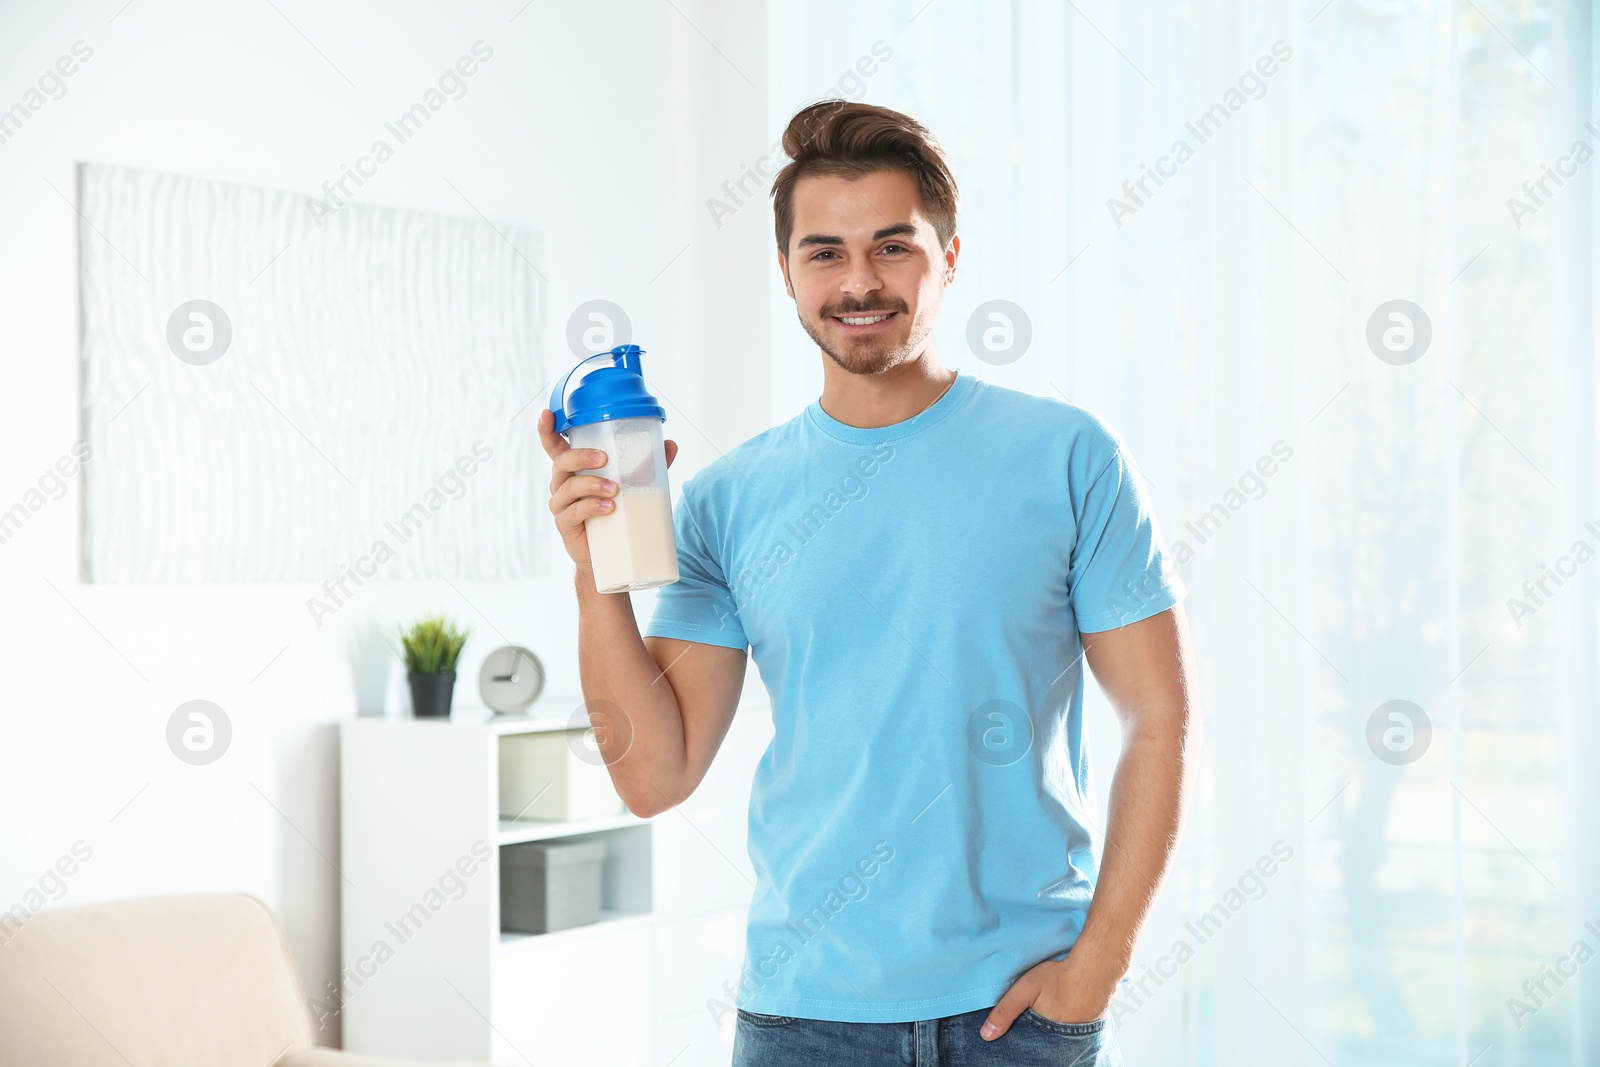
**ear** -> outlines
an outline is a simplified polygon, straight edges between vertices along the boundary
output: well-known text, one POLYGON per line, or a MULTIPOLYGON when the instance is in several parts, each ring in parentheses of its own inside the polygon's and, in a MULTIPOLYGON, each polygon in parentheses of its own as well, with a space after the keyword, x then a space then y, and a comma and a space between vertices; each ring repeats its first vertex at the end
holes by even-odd
POLYGON ((786 293, 791 299, 795 298, 794 291, 788 275, 786 255, 782 252, 777 253, 778 262, 784 281, 786 293))
POLYGON ((960 240, 959 235, 952 235, 951 241, 945 252, 945 277, 944 284, 948 286, 955 280, 956 268, 960 250, 960 240))

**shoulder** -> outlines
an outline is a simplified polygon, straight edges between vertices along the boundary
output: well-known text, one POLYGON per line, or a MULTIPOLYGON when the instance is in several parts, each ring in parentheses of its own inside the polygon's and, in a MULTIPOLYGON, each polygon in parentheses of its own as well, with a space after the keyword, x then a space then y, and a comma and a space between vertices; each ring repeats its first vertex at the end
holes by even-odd
POLYGON ((1028 435, 1045 437, 1065 445, 1072 452, 1109 459, 1125 447, 1123 439, 1107 420, 1095 412, 1059 396, 1030 393, 977 378, 976 407, 986 417, 1008 427, 1008 435, 1028 435))
POLYGON ((718 510, 717 505, 725 505, 735 496, 772 480, 769 474, 775 464, 781 467, 788 463, 798 434, 798 420, 793 419, 770 428, 718 454, 682 483, 682 498, 695 506, 703 502, 718 510))
POLYGON ((1032 469, 1062 472, 1066 489, 1075 506, 1080 506, 1096 487, 1116 493, 1139 480, 1137 465, 1121 434, 1099 413, 1060 396, 1025 392, 978 379, 975 427, 981 438, 1005 441, 1022 450, 1012 461, 1032 469))

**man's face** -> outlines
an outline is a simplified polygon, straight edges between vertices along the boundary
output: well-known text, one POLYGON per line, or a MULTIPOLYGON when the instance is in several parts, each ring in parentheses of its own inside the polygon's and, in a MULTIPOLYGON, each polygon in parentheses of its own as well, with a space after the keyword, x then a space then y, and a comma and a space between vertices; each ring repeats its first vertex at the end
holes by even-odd
POLYGON ((916 357, 928 337, 941 304, 943 288, 953 280, 960 239, 953 236, 949 249, 942 249, 930 221, 923 212, 915 178, 903 170, 875 172, 853 180, 837 176, 808 176, 796 183, 793 193, 795 223, 788 255, 779 254, 789 296, 794 297, 802 326, 819 347, 844 370, 863 375, 878 374, 916 357))

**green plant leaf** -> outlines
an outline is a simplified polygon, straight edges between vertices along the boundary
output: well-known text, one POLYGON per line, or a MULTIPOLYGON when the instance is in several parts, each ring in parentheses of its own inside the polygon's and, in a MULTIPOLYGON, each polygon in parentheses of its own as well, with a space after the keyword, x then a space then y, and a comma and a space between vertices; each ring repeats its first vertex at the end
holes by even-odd
POLYGON ((414 622, 409 628, 400 632, 399 636, 408 673, 433 674, 454 672, 461 651, 471 631, 460 628, 442 616, 429 616, 414 622))

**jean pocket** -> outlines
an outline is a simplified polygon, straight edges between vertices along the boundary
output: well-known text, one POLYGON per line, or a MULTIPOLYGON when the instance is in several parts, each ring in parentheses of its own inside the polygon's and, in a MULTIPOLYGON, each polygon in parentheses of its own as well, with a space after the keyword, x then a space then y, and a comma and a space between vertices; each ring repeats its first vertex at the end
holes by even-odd
POLYGON ((735 1008, 738 1019, 756 1027, 769 1028, 787 1026, 797 1021, 797 1017, 779 1016, 753 1012, 740 1008, 735 1008))
POLYGON ((1090 1036, 1098 1034, 1106 1027, 1108 1016, 1085 1022, 1062 1022, 1049 1019, 1036 1012, 1029 1007, 1024 1009, 1021 1017, 1040 1029, 1066 1036, 1090 1036))

